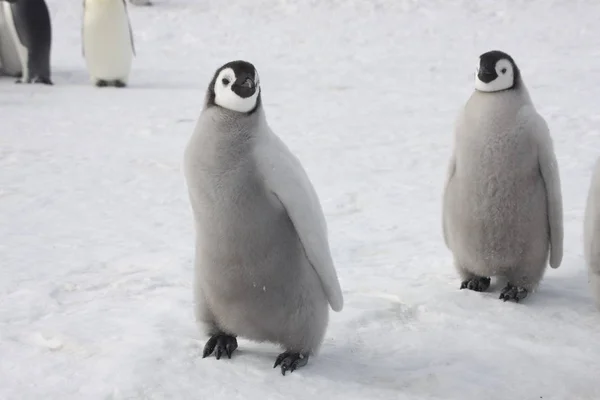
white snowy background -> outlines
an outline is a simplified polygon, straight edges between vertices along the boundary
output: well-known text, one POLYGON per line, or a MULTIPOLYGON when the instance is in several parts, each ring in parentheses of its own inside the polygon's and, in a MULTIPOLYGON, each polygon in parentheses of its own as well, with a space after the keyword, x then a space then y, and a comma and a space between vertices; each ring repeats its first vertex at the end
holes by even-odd
POLYGON ((14 78, 0 78, 0 399, 7 399, 391 399, 600 399, 600 312, 593 306, 582 253, 582 219, 592 164, 600 154, 600 3, 596 0, 323 0, 155 0, 154 7, 128 7, 138 49, 128 89, 94 88, 89 81, 81 53, 81 0, 48 0, 53 24, 53 87, 13 84, 14 78), (247 59, 259 69, 268 121, 304 164, 320 196, 329 225, 330 243, 347 304, 341 313, 332 313, 322 352, 305 367, 283 377, 272 365, 279 348, 242 340, 233 360, 201 359, 205 338, 194 325, 191 287, 194 233, 182 168, 183 151, 201 109, 205 91, 215 68, 233 59, 247 59), (500 302, 497 283, 490 293, 463 292, 441 235, 441 196, 455 117, 473 90, 472 76, 480 53, 499 48, 514 56, 537 107, 551 128, 561 172, 565 225, 565 257, 560 269, 548 270, 539 290, 520 304, 500 302))

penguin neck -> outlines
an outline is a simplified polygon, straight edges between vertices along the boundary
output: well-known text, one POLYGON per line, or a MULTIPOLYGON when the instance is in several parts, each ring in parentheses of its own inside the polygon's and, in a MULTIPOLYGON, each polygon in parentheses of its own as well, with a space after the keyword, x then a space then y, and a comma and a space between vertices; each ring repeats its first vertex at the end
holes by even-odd
POLYGON ((219 133, 219 137, 227 141, 246 141, 254 138, 259 131, 259 127, 264 123, 265 118, 264 111, 260 105, 251 113, 242 113, 217 106, 210 106, 205 109, 206 116, 212 126, 213 125, 215 131, 219 133))
POLYGON ((502 110, 509 113, 516 112, 524 105, 531 105, 532 103, 529 93, 520 76, 512 89, 495 92, 483 92, 475 90, 466 105, 466 110, 477 112, 478 114, 486 112, 498 113, 502 110))
POLYGON ((204 155, 211 154, 203 160, 216 168, 226 170, 233 168, 252 151, 255 141, 263 130, 266 122, 263 109, 260 105, 252 114, 241 113, 216 106, 210 106, 204 110, 200 121, 202 134, 198 137, 197 147, 203 149, 204 155))

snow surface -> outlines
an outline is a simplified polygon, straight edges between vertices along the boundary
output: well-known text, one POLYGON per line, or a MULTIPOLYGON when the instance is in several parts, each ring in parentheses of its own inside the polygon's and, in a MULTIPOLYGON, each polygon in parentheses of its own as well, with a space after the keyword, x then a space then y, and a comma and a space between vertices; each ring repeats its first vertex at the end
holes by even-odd
POLYGON ((328 0, 156 0, 154 7, 129 7, 137 48, 129 89, 91 87, 81 53, 81 1, 49 0, 54 30, 52 61, 55 86, 15 85, 12 78, 0 78, 0 399, 512 399, 600 399, 600 313, 593 305, 582 254, 583 212, 593 163, 600 154, 600 3, 596 0, 462 0, 328 0), (284 377, 272 366, 278 347, 242 341, 233 360, 200 359, 205 338, 194 324, 192 306, 193 225, 181 166, 184 149, 200 111, 204 93, 215 68, 240 57, 254 63, 260 73, 268 122, 303 162, 321 198, 329 226, 332 250, 345 296, 345 310, 333 314, 322 351, 303 368, 284 377), (535 103, 551 128, 560 165, 565 211, 565 256, 561 269, 548 271, 539 291, 520 304, 500 302, 497 283, 489 294, 462 291, 441 233, 441 197, 455 116, 472 91, 477 55, 496 47, 514 55, 535 103))

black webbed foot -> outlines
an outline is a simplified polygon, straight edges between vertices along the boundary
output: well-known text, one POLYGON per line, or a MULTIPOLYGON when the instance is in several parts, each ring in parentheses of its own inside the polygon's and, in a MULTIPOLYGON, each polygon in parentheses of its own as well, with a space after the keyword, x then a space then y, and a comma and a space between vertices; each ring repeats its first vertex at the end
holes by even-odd
POLYGON ((475 277, 468 280, 462 281, 460 289, 467 289, 479 292, 485 291, 489 288, 491 280, 490 278, 482 277, 475 277))
POLYGON ((517 286, 512 285, 511 283, 507 283, 504 289, 502 289, 499 299, 505 300, 505 302, 509 300, 513 300, 518 303, 521 300, 527 297, 528 293, 527 289, 517 286))
POLYGON ((32 83, 35 83, 49 85, 53 85, 53 83, 49 77, 45 77, 37 76, 39 77, 35 77, 32 81, 32 83))
POLYGON ((203 354, 203 359, 210 355, 214 352, 218 361, 223 353, 227 355, 230 360, 232 353, 238 348, 237 339, 234 337, 223 333, 219 333, 212 336, 207 342, 204 347, 203 354))
POLYGON ((98 87, 107 87, 108 85, 108 81, 104 80, 98 80, 95 82, 95 86, 98 87))
POLYGON ((288 352, 284 352, 279 355, 276 360, 273 368, 276 368, 279 364, 281 367, 281 373, 285 376, 286 371, 292 372, 298 368, 306 365, 310 356, 307 354, 288 352))
POLYGON ((114 82, 113 80, 113 85, 117 88, 122 88, 126 87, 126 85, 123 81, 119 80, 115 80, 114 82))

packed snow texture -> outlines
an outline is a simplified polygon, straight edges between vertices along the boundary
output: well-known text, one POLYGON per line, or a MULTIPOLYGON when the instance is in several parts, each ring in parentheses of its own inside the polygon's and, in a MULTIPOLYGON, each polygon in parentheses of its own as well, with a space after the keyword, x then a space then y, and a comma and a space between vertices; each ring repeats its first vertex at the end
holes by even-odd
POLYGON ((600 153, 600 2, 593 0, 376 0, 329 1, 275 0, 155 0, 153 7, 128 6, 137 49, 128 89, 92 87, 81 54, 81 0, 48 0, 53 26, 52 62, 54 86, 14 84, 14 78, 0 78, 0 399, 332 399, 600 399, 600 313, 593 304, 583 257, 583 213, 592 166, 600 153), (320 197, 329 226, 331 248, 345 296, 345 310, 332 314, 322 351, 308 365, 284 377, 272 366, 279 347, 239 340, 240 348, 231 360, 201 359, 205 338, 193 320, 192 285, 194 229, 182 169, 183 150, 199 116, 205 91, 216 67, 236 58, 255 63, 261 78, 264 105, 270 125, 302 161, 320 197), (480 53, 500 48, 515 57, 535 104, 550 126, 560 167, 564 203, 565 255, 561 268, 548 271, 538 291, 519 304, 499 301, 499 283, 487 294, 462 290, 441 234, 441 197, 456 116, 473 89, 473 75, 480 53))

